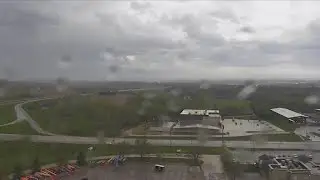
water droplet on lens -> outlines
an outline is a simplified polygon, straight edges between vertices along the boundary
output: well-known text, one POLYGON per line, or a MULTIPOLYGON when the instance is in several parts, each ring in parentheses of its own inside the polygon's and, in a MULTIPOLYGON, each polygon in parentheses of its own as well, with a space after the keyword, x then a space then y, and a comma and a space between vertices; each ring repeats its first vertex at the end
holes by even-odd
POLYGON ((179 96, 181 94, 181 90, 175 89, 171 90, 170 93, 174 96, 179 96))
POLYGON ((64 62, 70 63, 72 61, 72 57, 69 55, 64 55, 61 57, 61 61, 64 62))
POLYGON ((245 99, 249 98, 249 96, 257 90, 257 86, 255 85, 251 85, 244 87, 238 94, 238 98, 241 99, 245 99))
POLYGON ((139 109, 137 113, 140 115, 144 115, 145 114, 145 110, 142 108, 140 109, 139 109))
POLYGON ((35 87, 37 88, 30 88, 29 92, 31 96, 39 96, 41 93, 41 88, 39 87, 35 87))
POLYGON ((154 93, 144 93, 143 96, 145 99, 152 99, 157 95, 154 93))
POLYGON ((200 85, 200 89, 209 89, 211 85, 210 83, 206 82, 205 82, 200 85))
POLYGON ((0 97, 4 97, 6 95, 6 91, 5 88, 0 88, 0 97))
POLYGON ((319 97, 315 95, 311 95, 311 96, 306 97, 304 101, 306 101, 304 102, 311 105, 314 104, 318 104, 320 99, 319 98, 319 97))
POLYGON ((172 119, 168 116, 164 115, 160 115, 160 120, 163 121, 167 122, 171 120, 172 119))
POLYGON ((174 101, 171 101, 167 102, 167 108, 170 110, 175 112, 180 110, 180 108, 174 101))
POLYGON ((116 65, 113 65, 109 66, 109 68, 110 72, 115 73, 117 73, 120 69, 120 67, 116 65))
POLYGON ((64 69, 69 68, 70 64, 71 64, 72 58, 70 55, 63 55, 60 59, 58 63, 58 67, 64 69))
POLYGON ((56 82, 56 90, 59 92, 63 92, 67 90, 68 88, 68 80, 64 78, 58 78, 56 82))
POLYGON ((146 100, 145 99, 142 103, 142 107, 146 108, 151 106, 152 104, 150 101, 146 100))

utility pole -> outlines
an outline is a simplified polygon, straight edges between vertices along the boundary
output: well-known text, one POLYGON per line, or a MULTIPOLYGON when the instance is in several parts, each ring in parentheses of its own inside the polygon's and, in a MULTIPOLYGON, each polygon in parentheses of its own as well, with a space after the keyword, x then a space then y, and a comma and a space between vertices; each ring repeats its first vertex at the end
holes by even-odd
POLYGON ((170 147, 172 147, 172 127, 170 127, 170 133, 169 131, 170 135, 170 147))

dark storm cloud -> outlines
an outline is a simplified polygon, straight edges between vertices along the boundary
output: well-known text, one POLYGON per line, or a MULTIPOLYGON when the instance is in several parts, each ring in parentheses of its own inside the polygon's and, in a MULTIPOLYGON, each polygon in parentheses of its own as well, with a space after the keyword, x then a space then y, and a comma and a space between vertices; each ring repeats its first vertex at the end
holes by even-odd
POLYGON ((250 33, 255 33, 255 29, 252 27, 248 26, 244 26, 240 28, 239 31, 245 33, 252 34, 250 33))
POLYGON ((10 31, 17 31, 17 33, 21 33, 27 35, 36 35, 37 31, 41 28, 43 28, 53 26, 58 26, 59 24, 59 18, 57 15, 53 14, 45 14, 26 8, 29 5, 25 4, 27 6, 22 6, 18 3, 13 3, 15 2, 10 3, 2 2, 0 4, 0 26, 5 32, 5 30, 10 31))
MULTIPOLYGON (((125 2, 109 3, 97 2, 86 4, 80 2, 58 3, 53 2, 33 3, 21 3, 15 0, 15 3, 0 3, 0 67, 13 68, 13 78, 46 78, 67 77, 71 79, 85 79, 94 80, 109 77, 134 79, 160 78, 164 76, 167 78, 182 77, 202 78, 219 68, 230 67, 246 69, 274 66, 278 63, 286 62, 298 64, 304 67, 311 67, 320 63, 317 59, 320 55, 317 50, 320 46, 319 36, 320 28, 318 21, 311 23, 306 31, 288 41, 278 41, 278 39, 270 39, 264 40, 249 38, 244 41, 233 37, 233 32, 223 32, 232 29, 236 33, 252 36, 261 33, 261 29, 253 25, 247 26, 237 14, 229 9, 223 8, 217 11, 207 10, 203 13, 201 8, 206 8, 205 4, 198 7, 186 6, 187 2, 161 4, 149 2, 125 2), (183 13, 178 10, 181 6, 185 8, 183 13), (224 30, 219 28, 226 25, 230 25, 224 30), (195 69, 199 70, 191 73, 195 69)), ((238 71, 229 71, 229 77, 239 77, 238 71)), ((213 4, 208 1, 208 7, 213 4)))

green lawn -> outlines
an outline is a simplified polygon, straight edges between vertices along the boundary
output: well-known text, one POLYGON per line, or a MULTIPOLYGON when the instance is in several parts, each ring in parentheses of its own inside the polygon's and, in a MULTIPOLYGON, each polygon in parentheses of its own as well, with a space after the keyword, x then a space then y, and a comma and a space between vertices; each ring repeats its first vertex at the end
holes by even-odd
POLYGON ((33 130, 26 121, 22 121, 12 125, 1 127, 0 128, 0 133, 15 134, 25 134, 32 135, 39 134, 33 130))
MULTIPOLYGON (((223 139, 226 141, 250 141, 261 138, 262 139, 266 141, 279 141, 294 142, 298 142, 302 141, 300 137, 294 134, 272 134, 268 135, 255 136, 249 135, 251 136, 232 137, 224 136, 223 139)), ((192 140, 197 140, 197 137, 183 137, 157 136, 150 136, 147 138, 152 139, 173 139, 192 140)), ((221 141, 222 139, 222 137, 210 137, 209 140, 212 140, 221 141)), ((145 138, 142 136, 129 136, 126 138, 145 138)))
POLYGON ((14 109, 15 104, 12 104, 8 105, 0 105, 0 125, 3 124, 8 123, 15 120, 16 118, 16 117, 14 109))
MULTIPOLYGON (((41 164, 45 164, 75 159, 77 153, 81 151, 86 153, 89 146, 91 145, 81 145, 59 144, 36 143, 32 143, 26 139, 26 140, 17 141, 13 142, 0 142, 0 170, 1 170, 0 174, 7 174, 11 172, 14 167, 18 165, 25 169, 29 169, 35 157, 38 157, 41 164)), ((181 149, 183 153, 184 152, 190 152, 196 150, 203 154, 220 154, 224 150, 221 148, 215 148, 193 147, 171 147, 153 146, 149 146, 146 151, 146 152, 154 154, 165 153, 176 153, 177 149, 181 149)), ((94 150, 91 156, 100 156, 116 154, 120 152, 127 154, 137 154, 139 150, 134 147, 136 146, 122 145, 96 145, 94 150)))
POLYGON ((70 97, 65 99, 52 100, 29 103, 24 106, 25 110, 29 113, 32 118, 37 121, 44 130, 58 134, 85 136, 96 136, 99 131, 104 131, 106 136, 115 136, 120 135, 121 129, 123 128, 135 126, 141 121, 137 113, 138 108, 129 104, 125 106, 117 106, 106 100, 97 98, 85 97, 70 97))

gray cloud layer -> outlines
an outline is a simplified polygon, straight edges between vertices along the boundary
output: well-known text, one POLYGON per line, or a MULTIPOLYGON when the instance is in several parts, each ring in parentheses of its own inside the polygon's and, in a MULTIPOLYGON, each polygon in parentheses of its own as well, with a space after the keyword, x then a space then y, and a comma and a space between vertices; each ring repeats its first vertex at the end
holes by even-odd
POLYGON ((16 2, 0 2, 0 77, 17 79, 66 77, 72 79, 98 80, 113 79, 147 80, 166 79, 201 79, 252 78, 320 78, 319 66, 320 28, 320 20, 311 20, 320 17, 315 13, 307 25, 299 27, 281 27, 275 30, 277 17, 266 20, 267 27, 249 19, 257 16, 244 8, 234 9, 230 3, 215 4, 218 8, 211 8, 215 2, 158 2, 154 1, 146 2, 53 2, 55 1, 22 3, 16 2), (268 37, 274 32, 282 31, 278 37, 268 37))

